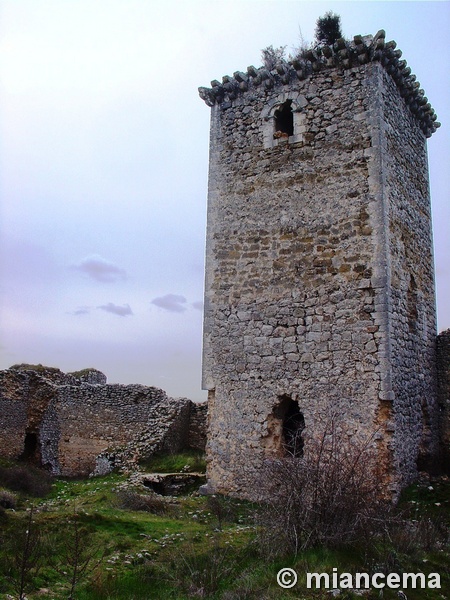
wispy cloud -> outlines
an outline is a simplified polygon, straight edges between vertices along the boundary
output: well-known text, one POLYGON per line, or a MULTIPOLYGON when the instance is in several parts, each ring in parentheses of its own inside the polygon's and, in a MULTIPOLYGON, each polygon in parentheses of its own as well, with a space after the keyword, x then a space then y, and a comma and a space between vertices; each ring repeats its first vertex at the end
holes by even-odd
POLYGON ((126 279, 127 276, 126 271, 120 268, 116 265, 97 255, 94 255, 84 258, 78 265, 73 265, 72 268, 86 275, 95 281, 104 282, 113 282, 126 279))
POLYGON ((134 314, 128 304, 122 305, 123 306, 116 305, 110 302, 109 304, 98 306, 97 308, 116 315, 123 317, 134 314))
POLYGON ((192 303, 193 308, 200 311, 203 311, 204 305, 202 301, 196 301, 192 303))
POLYGON ((72 314, 77 316, 82 315, 89 314, 91 310, 91 308, 87 306, 80 306, 82 307, 78 307, 72 314))
POLYGON ((180 295, 170 294, 160 297, 154 298, 151 303, 161 308, 170 312, 183 312, 187 309, 185 305, 187 301, 185 297, 180 295))

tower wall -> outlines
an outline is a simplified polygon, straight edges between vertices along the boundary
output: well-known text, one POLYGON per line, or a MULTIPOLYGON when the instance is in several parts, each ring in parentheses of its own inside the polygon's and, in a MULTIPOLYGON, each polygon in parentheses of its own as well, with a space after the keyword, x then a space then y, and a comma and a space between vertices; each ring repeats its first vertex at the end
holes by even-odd
POLYGON ((436 366, 436 317, 432 229, 426 139, 415 118, 408 109, 393 80, 385 70, 380 69, 379 95, 382 104, 381 139, 382 181, 387 220, 386 229, 389 278, 386 283, 388 295, 389 337, 390 354, 389 358, 393 405, 395 454, 396 466, 405 484, 415 476, 417 466, 426 466, 439 450, 436 366))
POLYGON ((215 88, 205 99, 212 105, 206 263, 203 382, 209 393, 208 481, 211 490, 249 497, 255 497, 254 480, 266 456, 280 456, 287 450, 282 412, 288 401, 304 420, 303 440, 306 453, 309 438, 323 431, 324 422, 338 418, 341 435, 369 439, 383 469, 386 488, 394 490, 414 477, 420 446, 426 451, 436 440, 433 341, 436 333, 429 200, 425 143, 426 134, 380 61, 358 61, 356 67, 350 64, 315 70, 305 77, 283 79, 273 73, 264 85, 253 86, 238 73, 236 79, 244 82, 244 93, 235 93, 227 77, 221 91, 232 90, 222 98, 215 88), (278 131, 277 113, 287 102, 292 112, 293 132, 278 131))

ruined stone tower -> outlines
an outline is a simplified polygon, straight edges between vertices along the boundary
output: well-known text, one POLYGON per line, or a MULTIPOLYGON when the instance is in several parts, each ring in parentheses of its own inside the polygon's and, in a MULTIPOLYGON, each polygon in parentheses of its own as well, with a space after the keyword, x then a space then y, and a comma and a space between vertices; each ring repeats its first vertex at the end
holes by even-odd
POLYGON ((356 36, 352 42, 339 41, 291 62, 282 61, 272 70, 250 67, 198 91, 211 110, 210 159, 207 228, 203 385, 209 392, 208 489, 248 498, 255 497, 255 477, 266 456, 306 453, 309 440, 333 414, 342 417, 341 436, 368 436, 382 466, 387 489, 394 492, 414 478, 418 463, 434 452, 437 440, 435 374, 435 345, 436 331, 432 239, 426 141, 439 125, 433 110, 394 42, 386 42, 383 30, 375 36, 356 36))

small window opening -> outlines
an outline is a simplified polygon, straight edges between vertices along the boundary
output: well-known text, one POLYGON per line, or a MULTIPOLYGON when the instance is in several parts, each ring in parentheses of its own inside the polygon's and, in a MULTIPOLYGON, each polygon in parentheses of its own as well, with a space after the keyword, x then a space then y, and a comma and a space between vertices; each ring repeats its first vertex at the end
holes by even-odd
POLYGON ((292 100, 287 100, 274 112, 275 122, 275 130, 274 137, 278 132, 278 135, 283 134, 287 136, 292 136, 294 133, 294 126, 292 106, 292 100))
POLYGON ((299 457, 303 456, 304 441, 302 437, 302 433, 305 427, 305 422, 304 417, 299 408, 298 402, 293 400, 288 396, 281 396, 279 405, 274 410, 274 416, 281 420, 282 432, 282 442, 285 452, 295 457, 299 457))

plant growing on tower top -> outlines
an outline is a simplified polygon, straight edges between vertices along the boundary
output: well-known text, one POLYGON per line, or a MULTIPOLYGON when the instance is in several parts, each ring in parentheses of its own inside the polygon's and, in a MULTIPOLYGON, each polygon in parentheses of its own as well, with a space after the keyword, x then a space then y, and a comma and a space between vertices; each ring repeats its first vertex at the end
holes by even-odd
POLYGON ((341 17, 329 10, 324 16, 318 18, 316 22, 315 38, 317 45, 332 45, 338 39, 342 37, 341 24, 341 17))

